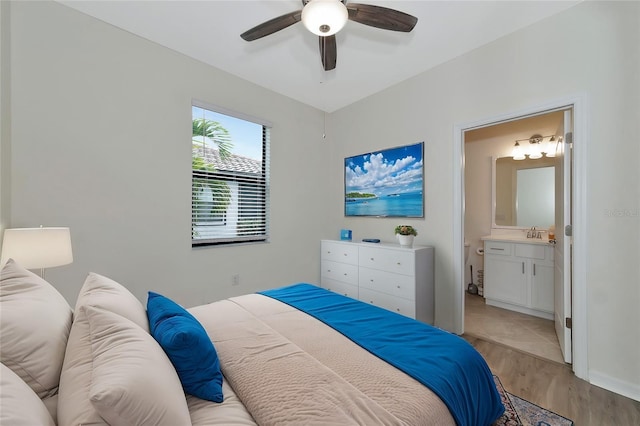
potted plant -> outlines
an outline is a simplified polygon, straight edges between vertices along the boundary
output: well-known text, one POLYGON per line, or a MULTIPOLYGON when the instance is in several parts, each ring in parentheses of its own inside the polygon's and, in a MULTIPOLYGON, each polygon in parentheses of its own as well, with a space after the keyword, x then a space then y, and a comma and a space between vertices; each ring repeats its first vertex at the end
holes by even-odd
POLYGON ((395 229, 395 233, 399 241, 401 247, 412 247, 414 238, 418 234, 416 229, 409 225, 398 225, 395 229))

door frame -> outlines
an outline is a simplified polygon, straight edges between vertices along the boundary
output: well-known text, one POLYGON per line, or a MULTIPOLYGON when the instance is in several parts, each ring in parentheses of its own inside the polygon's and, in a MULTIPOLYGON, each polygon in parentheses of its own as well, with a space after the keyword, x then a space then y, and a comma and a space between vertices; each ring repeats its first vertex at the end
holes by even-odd
POLYGON ((587 260, 586 255, 587 205, 586 201, 587 172, 587 150, 589 139, 587 123, 588 107, 586 94, 581 93, 560 98, 519 110, 477 120, 472 122, 456 123, 453 128, 453 204, 453 251, 454 285, 454 333, 463 335, 464 329, 464 226, 465 202, 464 175, 465 158, 464 153, 464 131, 528 117, 553 110, 573 108, 573 187, 572 200, 573 216, 572 297, 572 336, 573 370, 576 376, 588 381, 588 351, 586 270, 587 260))

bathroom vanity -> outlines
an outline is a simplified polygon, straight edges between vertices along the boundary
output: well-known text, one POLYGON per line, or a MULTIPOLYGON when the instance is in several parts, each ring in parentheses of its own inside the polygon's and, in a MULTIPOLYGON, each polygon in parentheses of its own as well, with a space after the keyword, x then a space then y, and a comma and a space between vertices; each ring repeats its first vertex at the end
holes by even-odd
POLYGON ((515 238, 495 236, 482 237, 484 244, 484 296, 486 300, 486 304, 552 320, 554 319, 554 247, 547 239, 527 238, 515 238))

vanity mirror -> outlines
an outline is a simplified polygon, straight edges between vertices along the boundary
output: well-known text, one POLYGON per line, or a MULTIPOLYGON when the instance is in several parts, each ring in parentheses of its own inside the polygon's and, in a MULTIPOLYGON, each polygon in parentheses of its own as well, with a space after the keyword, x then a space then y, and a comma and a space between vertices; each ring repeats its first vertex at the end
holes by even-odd
POLYGON ((529 228, 533 226, 540 228, 546 228, 555 223, 555 158, 550 158, 514 160, 510 157, 493 158, 492 183, 492 228, 529 228))

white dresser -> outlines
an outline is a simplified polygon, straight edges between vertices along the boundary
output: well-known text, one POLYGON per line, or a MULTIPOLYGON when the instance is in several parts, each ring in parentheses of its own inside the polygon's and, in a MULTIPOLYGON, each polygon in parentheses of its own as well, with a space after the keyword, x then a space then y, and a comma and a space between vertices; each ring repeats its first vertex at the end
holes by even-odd
POLYGON ((363 243, 327 240, 321 240, 321 287, 401 314, 432 325, 434 320, 434 247, 417 246, 413 248, 404 248, 396 244, 378 243, 363 243))
POLYGON ((554 316, 554 247, 548 243, 520 241, 496 240, 484 237, 485 254, 484 259, 484 294, 487 304, 528 314, 552 320, 554 316))

